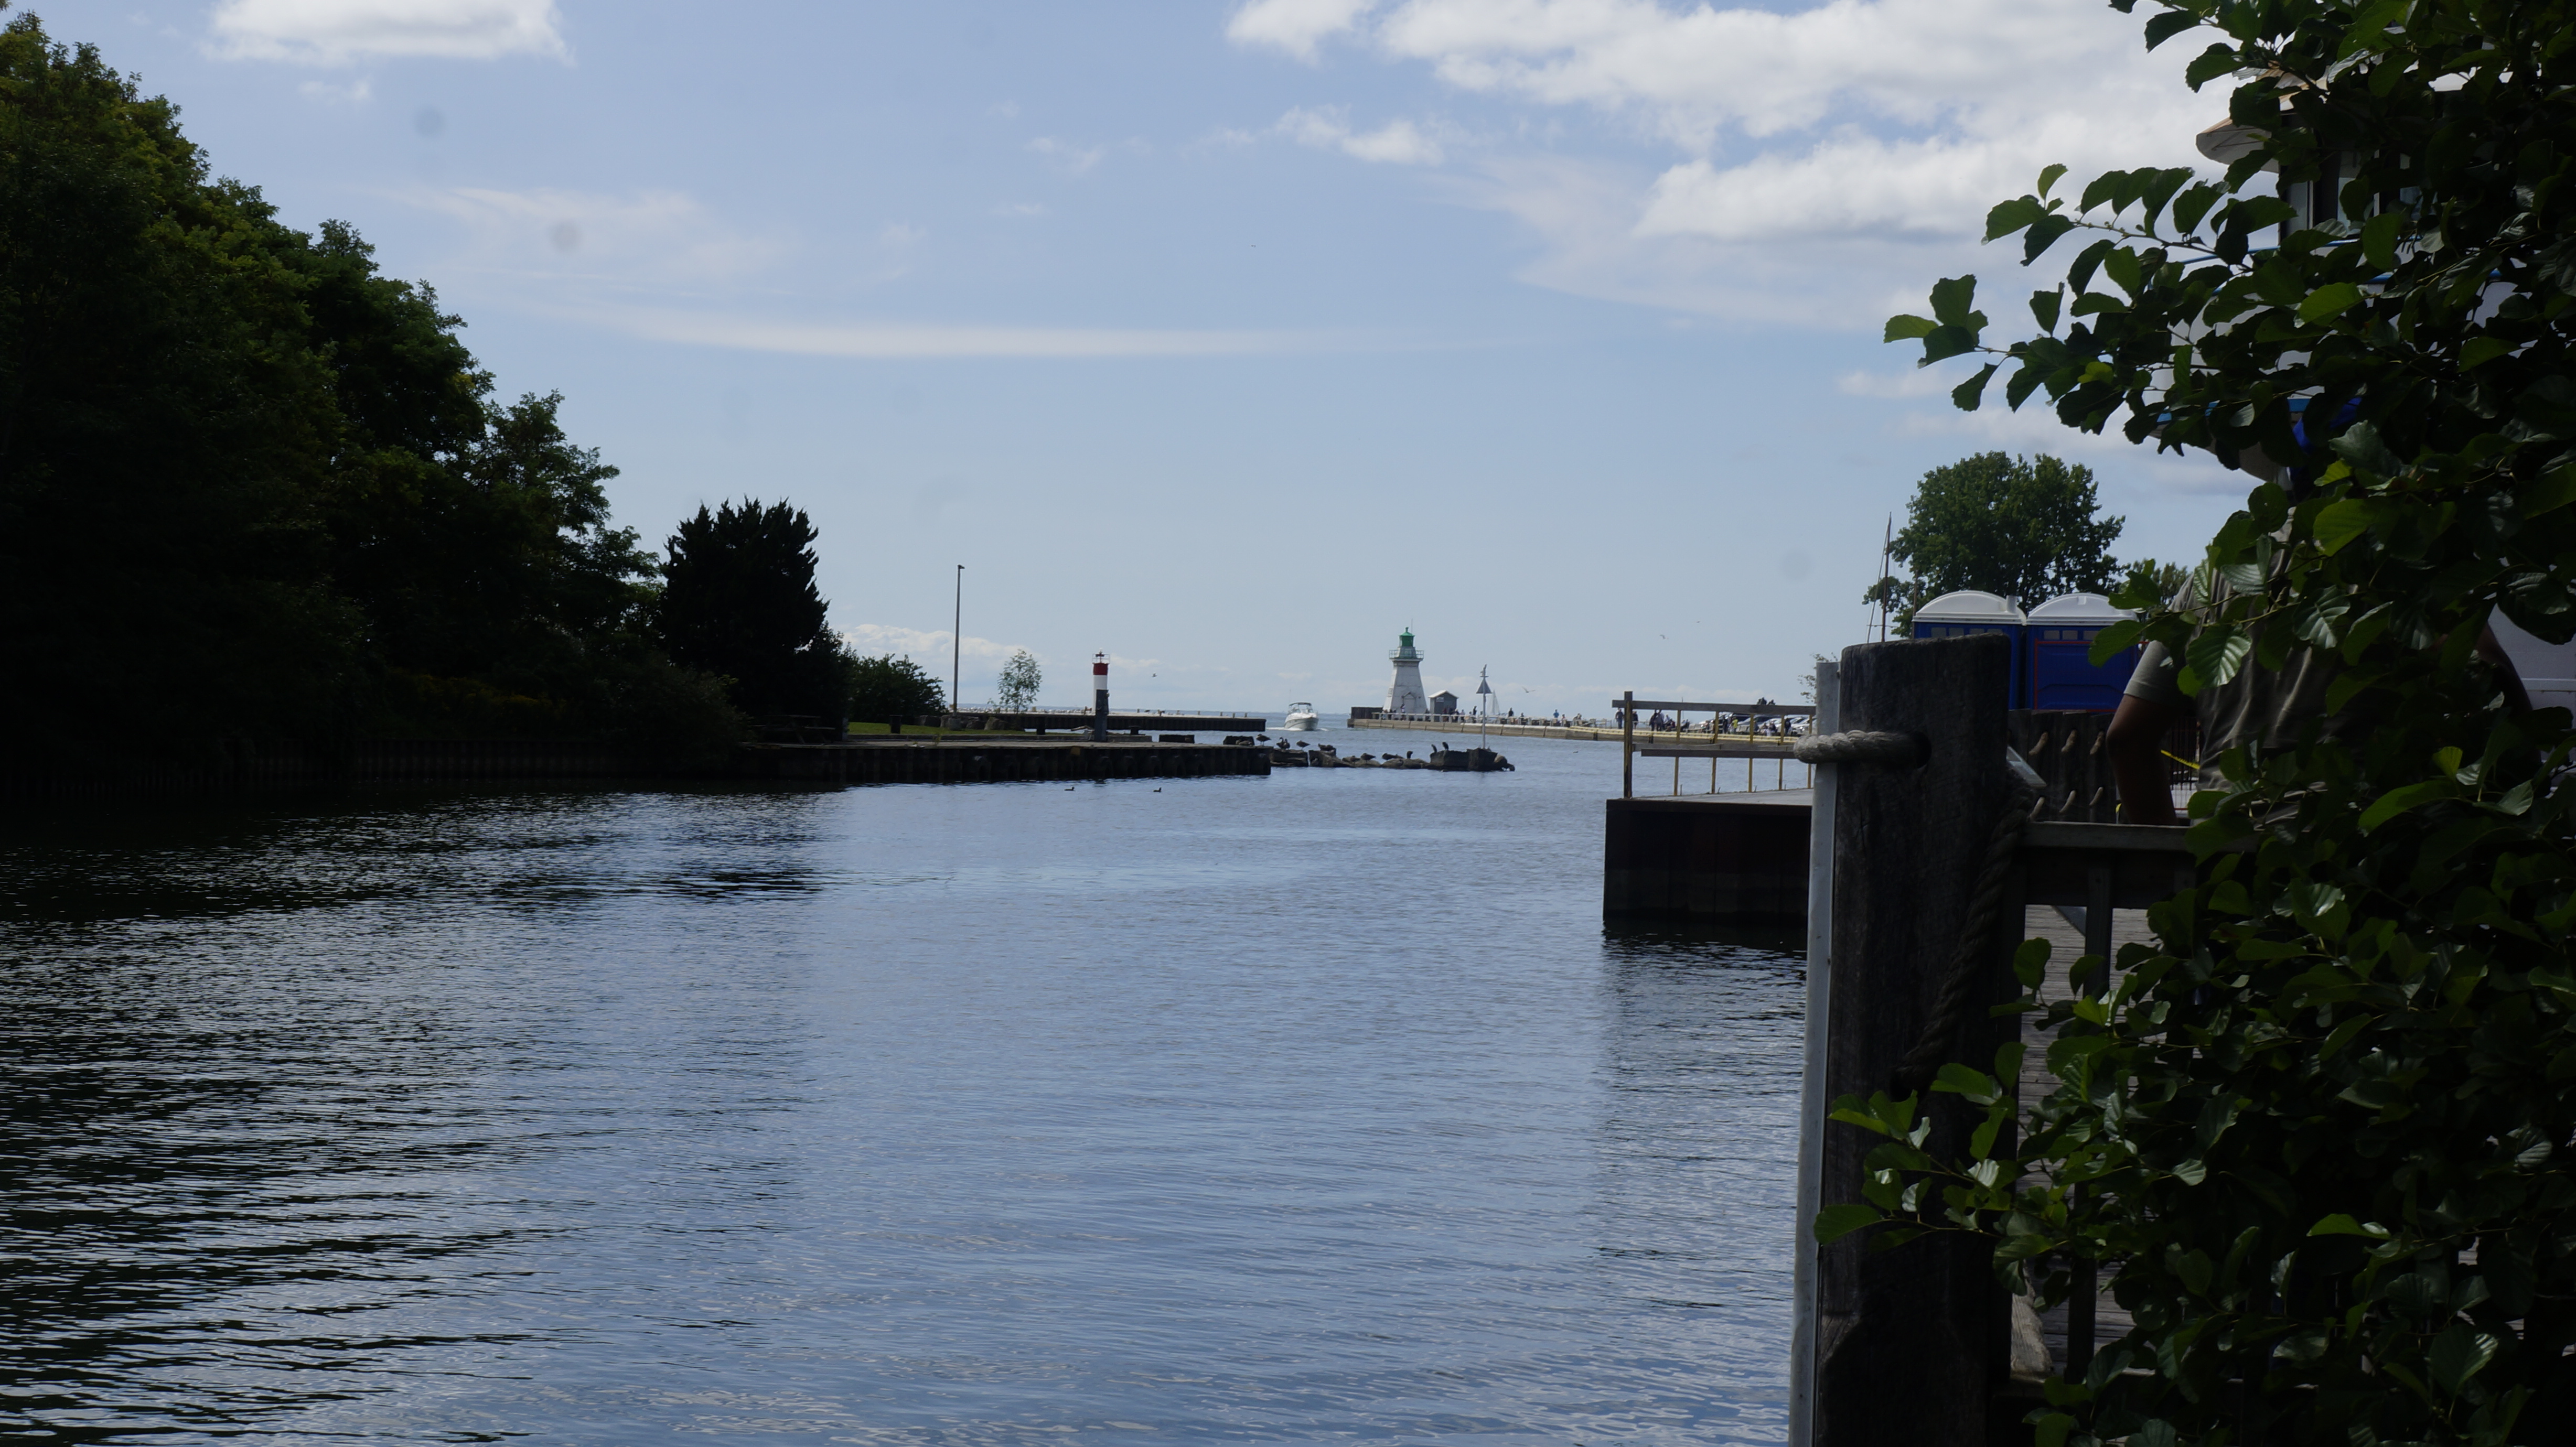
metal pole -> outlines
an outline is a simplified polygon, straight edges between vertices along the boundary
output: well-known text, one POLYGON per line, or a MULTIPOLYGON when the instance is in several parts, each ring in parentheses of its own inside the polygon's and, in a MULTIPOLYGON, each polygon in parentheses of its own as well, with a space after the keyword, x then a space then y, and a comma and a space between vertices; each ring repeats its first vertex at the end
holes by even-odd
POLYGON ((952 629, 952 687, 949 703, 949 712, 954 713, 962 707, 960 692, 962 677, 962 563, 956 566, 955 607, 952 629))
MULTIPOLYGON (((1793 1323, 1789 1447, 1811 1447, 1813 1436, 1817 1315, 1817 1262, 1810 1226, 1820 1206, 1823 1141, 1827 1101, 1825 1066, 1830 1008, 1833 834, 1836 770, 1830 766, 1809 767, 1813 795, 1810 821, 1805 1031, 1793 1247, 1793 1323)), ((1839 722, 1838 662, 1817 665, 1817 734, 1836 732, 1839 722)))

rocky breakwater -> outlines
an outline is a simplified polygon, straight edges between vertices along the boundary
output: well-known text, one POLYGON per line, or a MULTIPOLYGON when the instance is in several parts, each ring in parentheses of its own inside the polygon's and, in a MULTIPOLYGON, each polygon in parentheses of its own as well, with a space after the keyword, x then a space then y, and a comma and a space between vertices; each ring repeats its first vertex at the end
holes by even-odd
POLYGON ((1416 769, 1450 772, 1490 772, 1515 770, 1509 760, 1490 748, 1439 748, 1420 758, 1409 751, 1402 756, 1365 753, 1342 757, 1334 745, 1281 740, 1274 742, 1249 735, 1227 738, 1226 743, 1267 749, 1273 767, 1416 769))

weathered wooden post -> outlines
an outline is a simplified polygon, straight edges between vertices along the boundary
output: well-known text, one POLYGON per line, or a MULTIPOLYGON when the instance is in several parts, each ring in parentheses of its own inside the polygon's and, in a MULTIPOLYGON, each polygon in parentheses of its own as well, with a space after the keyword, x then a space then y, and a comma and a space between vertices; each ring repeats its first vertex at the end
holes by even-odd
POLYGON ((1634 725, 1634 690, 1626 690, 1620 705, 1622 724, 1622 756, 1623 798, 1633 797, 1634 725))
MULTIPOLYGON (((1991 1272, 1989 1243, 1937 1234, 1871 1254, 1865 1231, 1818 1249, 1810 1227, 1817 1207, 1861 1201, 1862 1164, 1878 1137, 1822 1118, 1833 1098, 1890 1090, 1900 1061, 1921 1041, 1955 954, 1999 814, 2014 797, 2005 762, 2011 645, 1999 634, 1857 645, 1843 652, 1818 738, 1880 732, 1913 735, 1915 762, 1826 762, 1818 770, 1815 848, 1832 850, 1811 887, 1811 974, 1805 1122, 1798 1229, 1800 1333, 1794 1345, 1792 1447, 1986 1447, 1991 1403, 2008 1372, 2009 1300, 1991 1272)), ((1934 1154, 1965 1155, 1966 1135, 1980 1115, 1952 1096, 1924 1093, 1934 1154)), ((1958 1033, 1955 1058, 1986 1064, 2015 1021, 1992 1022, 1980 1008, 1958 1033)), ((2006 907, 1992 943, 1992 1001, 2011 997, 2002 951, 2021 924, 2018 907, 2006 907)))

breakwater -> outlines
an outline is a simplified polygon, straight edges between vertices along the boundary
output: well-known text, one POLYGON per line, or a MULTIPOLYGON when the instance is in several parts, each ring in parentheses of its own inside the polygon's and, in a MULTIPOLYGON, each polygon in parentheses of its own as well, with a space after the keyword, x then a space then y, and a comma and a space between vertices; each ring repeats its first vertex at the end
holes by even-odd
POLYGON ((947 739, 926 735, 869 738, 829 744, 744 743, 716 756, 692 761, 657 759, 595 741, 364 739, 333 745, 287 740, 225 739, 191 741, 183 747, 95 751, 83 756, 34 761, 0 771, 0 806, 48 805, 126 799, 246 796, 406 784, 583 782, 646 785, 738 781, 834 784, 994 782, 1268 774, 1268 749, 1122 738, 1100 743, 1009 739, 947 739))
POLYGON ((1272 765, 1271 752, 1257 747, 1113 739, 1107 743, 993 739, 965 742, 901 737, 842 744, 749 744, 737 751, 734 777, 789 782, 843 784, 912 783, 970 783, 1268 775, 1272 765))
POLYGON ((1481 772, 1516 771, 1509 760, 1490 748, 1438 748, 1424 757, 1364 754, 1344 756, 1331 744, 1310 747, 1275 745, 1267 751, 1273 767, 1416 769, 1450 772, 1481 772))
MULTIPOLYGON (((1353 729, 1378 729, 1503 737, 1524 737, 1619 742, 1625 737, 1617 724, 1541 721, 1480 723, 1471 717, 1451 716, 1430 723, 1416 718, 1353 718, 1347 725, 1353 729)), ((1638 744, 1704 742, 1712 737, 1705 727, 1681 731, 1638 728, 1633 737, 1638 744)), ((1748 736, 1730 732, 1721 736, 1726 742, 1777 746, 1785 756, 1795 739, 1763 735, 1748 736)))

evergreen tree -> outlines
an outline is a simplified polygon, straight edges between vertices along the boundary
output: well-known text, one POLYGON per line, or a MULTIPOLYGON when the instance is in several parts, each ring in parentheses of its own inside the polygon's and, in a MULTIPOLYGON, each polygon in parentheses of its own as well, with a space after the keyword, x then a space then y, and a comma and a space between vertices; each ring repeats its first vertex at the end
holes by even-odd
POLYGON ((817 532, 806 513, 782 501, 765 505, 748 497, 738 506, 728 501, 711 512, 704 505, 670 537, 657 619, 660 638, 676 661, 730 678, 735 704, 749 714, 839 716, 847 699, 849 659, 827 623, 828 607, 815 582, 817 532))

